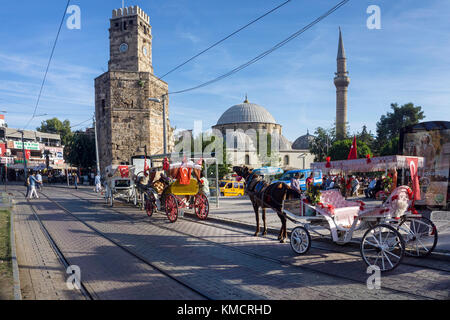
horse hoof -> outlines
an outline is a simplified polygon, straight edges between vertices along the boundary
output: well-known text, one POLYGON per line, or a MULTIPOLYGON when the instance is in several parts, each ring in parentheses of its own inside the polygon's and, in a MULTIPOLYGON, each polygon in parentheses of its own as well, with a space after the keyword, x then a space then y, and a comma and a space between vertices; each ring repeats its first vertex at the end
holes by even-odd
POLYGON ((267 235, 267 231, 264 231, 262 235, 265 236, 267 235))
POLYGON ((280 243, 285 243, 286 241, 286 239, 282 238, 284 239, 280 239, 280 243))
POLYGON ((255 232, 254 235, 256 238, 258 236, 258 232, 255 232))

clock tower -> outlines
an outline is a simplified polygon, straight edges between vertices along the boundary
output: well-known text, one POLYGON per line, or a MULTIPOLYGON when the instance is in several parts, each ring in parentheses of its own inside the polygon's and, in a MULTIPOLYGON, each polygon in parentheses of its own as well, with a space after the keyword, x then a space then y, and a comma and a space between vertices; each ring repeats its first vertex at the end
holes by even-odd
POLYGON ((168 84, 157 78, 153 73, 152 58, 152 36, 149 16, 137 6, 113 10, 109 28, 110 48, 110 59, 108 63, 108 71, 95 79, 95 112, 97 129, 100 164, 101 170, 104 174, 105 166, 130 163, 131 156, 136 155, 137 150, 147 147, 148 155, 163 154, 163 104, 151 101, 147 99, 165 97, 166 128, 169 153, 173 145, 171 128, 168 117, 168 84))
POLYGON ((149 18, 138 6, 114 10, 110 22, 110 53, 109 70, 123 70, 149 72, 153 73, 152 62, 152 41, 151 28, 149 18))

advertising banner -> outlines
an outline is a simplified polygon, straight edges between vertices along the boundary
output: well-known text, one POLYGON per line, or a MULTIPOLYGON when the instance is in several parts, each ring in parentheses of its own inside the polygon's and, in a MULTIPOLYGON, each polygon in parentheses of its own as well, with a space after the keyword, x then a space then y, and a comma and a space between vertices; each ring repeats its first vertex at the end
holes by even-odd
MULTIPOLYGON (((24 142, 24 148, 30 150, 38 151, 40 150, 39 145, 39 143, 35 142, 24 142)), ((9 148, 22 149, 22 142, 20 141, 12 141, 12 147, 9 148)), ((9 147, 9 143, 11 142, 8 142, 8 147, 9 147)))
POLYGON ((450 149, 450 129, 444 129, 442 130, 425 130, 417 132, 408 132, 404 134, 403 143, 403 154, 407 155, 424 157, 424 167, 418 170, 421 194, 421 200, 415 203, 433 206, 445 206, 447 201, 447 192, 449 177, 450 149))

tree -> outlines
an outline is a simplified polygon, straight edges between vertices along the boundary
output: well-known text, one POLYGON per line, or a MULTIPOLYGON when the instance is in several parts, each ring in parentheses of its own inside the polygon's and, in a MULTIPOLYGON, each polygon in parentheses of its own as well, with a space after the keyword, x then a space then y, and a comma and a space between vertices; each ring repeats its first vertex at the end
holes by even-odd
POLYGON ((325 161, 329 148, 336 139, 335 136, 335 128, 325 129, 321 127, 318 127, 315 132, 315 138, 311 141, 310 146, 310 152, 315 155, 315 161, 320 162, 325 161))
POLYGON ((396 155, 398 152, 399 137, 398 136, 394 138, 390 140, 389 140, 381 147, 380 151, 380 155, 383 156, 392 155, 396 155))
MULTIPOLYGON (((346 139, 344 140, 339 140, 334 142, 331 147, 329 151, 328 156, 330 156, 332 161, 339 160, 347 160, 350 149, 354 139, 346 139)), ((358 158, 365 158, 367 154, 372 154, 370 148, 364 142, 357 140, 357 154, 358 158)))
POLYGON ((372 148, 375 141, 375 138, 371 131, 368 132, 367 130, 367 126, 363 124, 362 131, 357 133, 356 136, 357 140, 364 142, 370 148, 372 148))
POLYGON ((72 130, 71 132, 70 121, 65 119, 62 123, 57 117, 50 119, 41 122, 41 126, 36 131, 48 133, 60 134, 61 138, 61 141, 62 145, 66 146, 70 145, 73 135, 72 130))
POLYGON ((72 140, 69 146, 68 160, 72 165, 85 168, 94 167, 96 162, 95 145, 95 137, 92 136, 80 131, 76 131, 74 135, 72 140))
POLYGON ((403 104, 400 108, 397 103, 392 103, 391 108, 394 112, 389 112, 385 115, 382 115, 379 122, 377 122, 377 137, 375 145, 376 152, 380 152, 382 146, 387 143, 387 141, 391 140, 399 136, 401 128, 407 126, 411 125, 416 124, 421 120, 425 118, 425 116, 421 106, 416 106, 412 103, 403 104))

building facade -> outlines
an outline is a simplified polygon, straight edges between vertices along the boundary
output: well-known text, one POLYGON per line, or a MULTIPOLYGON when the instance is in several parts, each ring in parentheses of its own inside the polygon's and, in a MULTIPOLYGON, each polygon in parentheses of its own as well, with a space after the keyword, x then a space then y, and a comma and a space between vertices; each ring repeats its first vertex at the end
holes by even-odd
POLYGON ((243 103, 235 105, 226 110, 218 120, 216 125, 212 126, 212 129, 218 130, 225 139, 226 149, 229 163, 233 165, 246 165, 252 167, 259 167, 266 165, 270 162, 272 166, 278 166, 284 169, 301 169, 308 168, 314 157, 310 154, 308 149, 294 149, 291 142, 282 135, 282 127, 266 109, 258 104, 251 103, 246 98, 243 103), (267 141, 266 136, 270 135, 270 142, 265 149, 261 145, 262 142, 267 141), (273 152, 267 156, 267 148, 271 148, 273 152))
POLYGON ((149 17, 141 8, 135 6, 121 9, 113 10, 109 31, 110 37, 110 59, 108 65, 108 71, 95 79, 95 104, 100 164, 101 171, 104 172, 106 166, 113 164, 128 163, 137 150, 146 146, 149 155, 159 154, 163 153, 163 103, 148 101, 150 97, 165 100, 168 149, 172 148, 172 132, 169 121, 168 83, 158 79, 153 73, 152 58, 152 35, 149 17))

